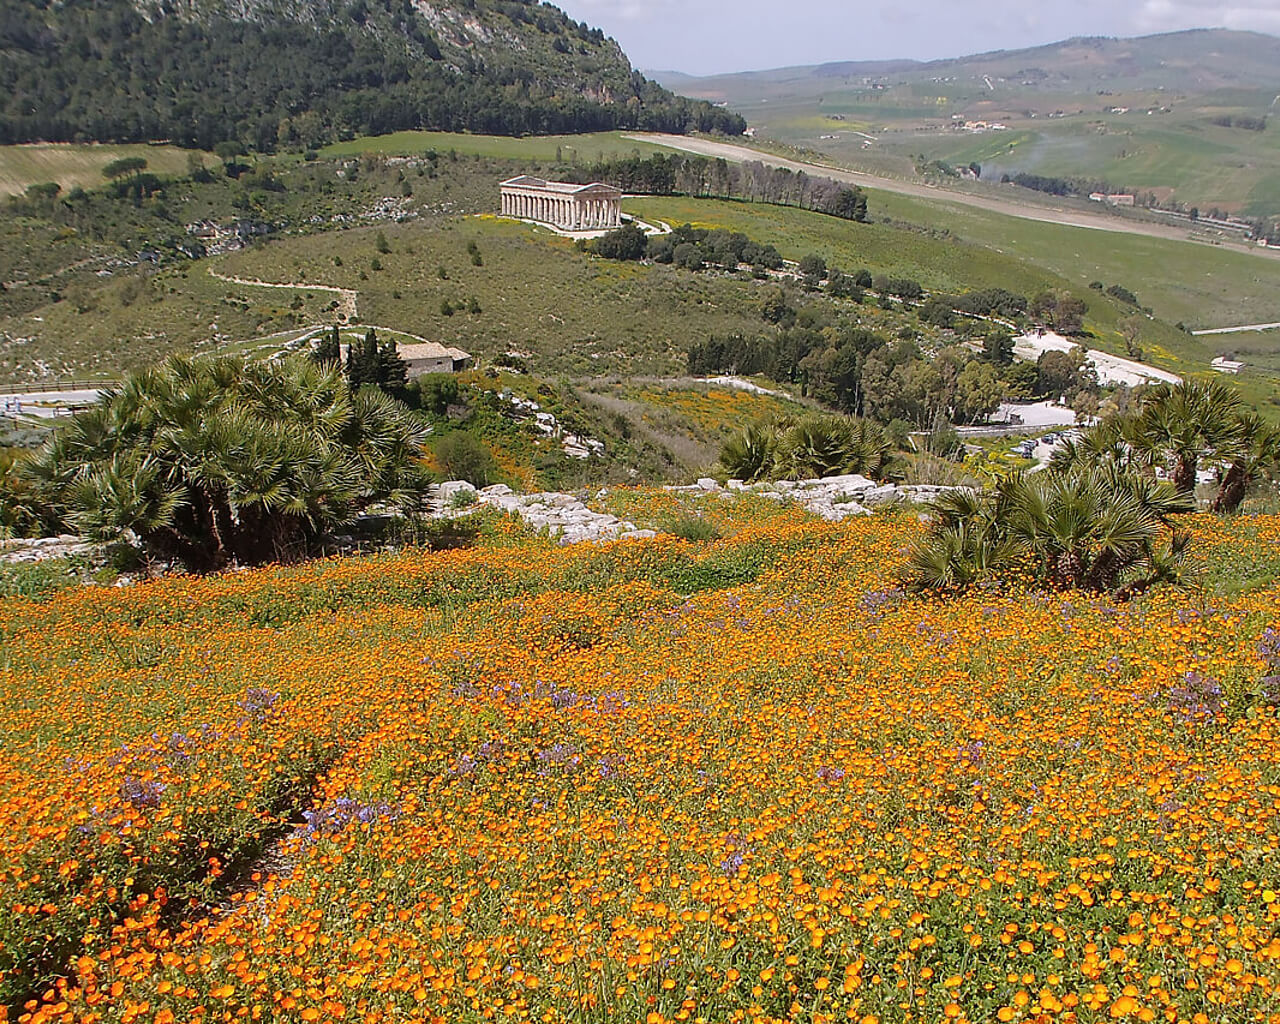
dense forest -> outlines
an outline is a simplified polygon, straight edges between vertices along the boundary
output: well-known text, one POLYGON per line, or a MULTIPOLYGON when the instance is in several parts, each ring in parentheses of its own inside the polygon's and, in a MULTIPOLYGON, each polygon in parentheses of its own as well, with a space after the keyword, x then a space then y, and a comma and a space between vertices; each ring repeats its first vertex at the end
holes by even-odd
POLYGON ((615 43, 550 6, 513 0, 459 0, 456 21, 429 22, 408 0, 357 0, 345 5, 317 3, 281 15, 279 5, 225 9, 214 0, 185 4, 179 16, 167 2, 143 12, 127 0, 51 5, 45 0, 9 0, 0 23, 0 144, 40 140, 133 142, 166 139, 181 145, 208 149, 220 142, 235 142, 266 153, 282 146, 316 147, 340 137, 412 129, 436 129, 514 135, 629 129, 741 133, 746 124, 737 116, 704 102, 678 97, 633 71, 615 43))
POLYGON ((867 221, 867 197, 861 189, 832 179, 767 165, 760 161, 731 164, 725 160, 679 154, 656 154, 649 157, 634 156, 600 162, 570 171, 564 176, 580 182, 606 181, 628 192, 656 195, 688 195, 706 198, 737 199, 798 207, 861 222, 867 221))

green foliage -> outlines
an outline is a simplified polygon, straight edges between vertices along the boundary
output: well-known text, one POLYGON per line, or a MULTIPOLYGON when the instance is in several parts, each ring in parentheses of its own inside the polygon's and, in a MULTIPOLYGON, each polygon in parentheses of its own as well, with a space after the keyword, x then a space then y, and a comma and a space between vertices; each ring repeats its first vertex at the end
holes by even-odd
POLYGON ((1054 460, 1059 469, 1080 466, 1116 466, 1143 473, 1157 468, 1169 478, 1178 494, 1193 495, 1200 469, 1213 464, 1218 468, 1218 490, 1212 502, 1213 511, 1224 513, 1237 512, 1252 484, 1262 479, 1280 477, 1280 430, 1244 407, 1238 391, 1220 380, 1206 382, 1190 381, 1154 388, 1144 395, 1141 405, 1130 413, 1111 416, 1055 453, 1054 460))
POLYGON ((866 193, 860 188, 823 176, 802 173, 752 160, 740 164, 730 163, 724 159, 677 153, 658 153, 645 157, 633 152, 628 158, 599 160, 589 167, 570 169, 569 176, 581 182, 608 181, 627 192, 655 195, 694 195, 798 207, 853 221, 866 222, 868 213, 866 193))
POLYGON ((39 600, 71 587, 81 585, 92 575, 89 567, 81 558, 55 558, 33 563, 0 565, 0 599, 19 598, 39 600))
POLYGON ((417 403, 420 408, 436 416, 443 417, 446 413, 449 405, 458 403, 461 392, 457 379, 453 374, 434 373, 421 375, 412 382, 409 387, 411 395, 416 395, 417 403))
POLYGON ((751 483, 768 478, 773 470, 773 447, 777 432, 777 425, 755 423, 747 426, 726 441, 720 453, 720 462, 731 479, 736 479, 751 483))
POLYGON ((335 325, 328 331, 323 332, 318 344, 311 354, 311 358, 319 365, 337 365, 341 360, 339 328, 335 325))
POLYGON ((620 227, 611 231, 589 243, 588 250, 601 257, 617 260, 630 261, 642 259, 648 253, 648 238, 643 229, 633 222, 627 222, 620 227))
POLYGON ((1195 510, 1192 502, 1146 476, 1112 466, 1028 475, 1013 474, 985 493, 965 488, 945 493, 931 504, 932 529, 911 551, 906 581, 914 590, 957 593, 976 584, 1030 576, 1039 583, 1059 588, 1091 590, 1123 600, 1156 584, 1176 581, 1190 536, 1175 529, 1175 516, 1195 510))
POLYGON ((721 533, 715 524, 700 516, 691 513, 687 513, 666 521, 662 526, 663 531, 684 540, 692 542, 705 542, 720 539, 721 533))
POLYGON ((749 482, 769 478, 804 479, 856 473, 883 480, 891 462, 893 446, 881 427, 863 420, 831 414, 810 413, 793 420, 785 420, 770 424, 751 424, 726 442, 719 460, 731 477, 749 482))
POLYGON ((1004 367, 1012 364, 1014 356, 1014 340, 1011 334, 1003 330, 992 330, 985 335, 983 341, 983 358, 993 364, 1004 367))
POLYGON ((407 381, 407 366, 399 356, 395 341, 390 339, 379 344, 375 329, 370 328, 361 342, 350 344, 345 373, 353 389, 365 385, 372 385, 392 396, 402 396, 405 392, 407 381))
POLYGON ((129 175, 138 175, 148 167, 148 161, 141 157, 132 156, 120 158, 109 163, 104 167, 102 173, 105 178, 113 180, 129 175))
POLYGON ((192 359, 175 357, 158 368, 132 375, 120 389, 58 431, 26 470, 73 525, 94 539, 136 545, 152 558, 180 562, 192 571, 297 558, 312 552, 327 531, 350 524, 363 508, 415 491, 422 483, 416 464, 423 434, 404 408, 371 388, 351 393, 335 366, 320 367, 305 359, 258 364, 227 357, 192 359))
POLYGON ((746 123, 737 115, 707 103, 678 97, 634 72, 615 44, 550 8, 526 20, 527 5, 456 3, 446 5, 444 17, 478 23, 484 38, 503 42, 475 45, 470 35, 437 37, 430 22, 411 6, 354 4, 344 12, 337 4, 290 16, 286 9, 263 21, 218 7, 189 18, 158 7, 146 16, 125 0, 115 0, 66 10, 31 0, 18 0, 6 10, 5 60, 0 63, 0 142, 52 140, 144 141, 161 138, 208 150, 223 140, 266 152, 281 146, 311 150, 344 134, 375 134, 409 128, 440 128, 506 135, 615 129, 742 133, 746 123), (588 98, 605 92, 609 101, 588 98))
POLYGON ((434 445, 435 456, 445 477, 450 480, 463 480, 477 487, 484 487, 492 483, 497 471, 496 463, 490 450, 482 441, 469 431, 457 430, 446 435, 434 445))

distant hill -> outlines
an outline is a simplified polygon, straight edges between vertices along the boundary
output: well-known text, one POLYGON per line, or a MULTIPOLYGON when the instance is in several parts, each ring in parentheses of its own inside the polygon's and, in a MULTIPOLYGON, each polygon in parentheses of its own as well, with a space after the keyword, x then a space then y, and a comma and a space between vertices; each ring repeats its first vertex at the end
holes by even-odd
POLYGON ((1218 89, 1280 86, 1280 38, 1258 33, 1214 29, 1178 32, 1128 39, 1098 37, 1076 38, 1030 49, 997 51, 946 60, 841 62, 699 78, 675 73, 654 72, 655 79, 688 95, 729 104, 754 99, 780 89, 792 98, 820 95, 837 83, 871 78, 902 82, 989 77, 1048 92, 1069 92, 1154 88, 1201 93, 1218 89))
POLYGON ((736 115, 673 94, 634 71, 619 45, 599 31, 535 0, 94 0, 5 0, 0 26, 0 143, 35 141, 135 142, 162 139, 205 149, 230 140, 265 151, 282 144, 316 146, 344 136, 424 127, 511 135, 620 129, 741 132, 745 126, 736 115))

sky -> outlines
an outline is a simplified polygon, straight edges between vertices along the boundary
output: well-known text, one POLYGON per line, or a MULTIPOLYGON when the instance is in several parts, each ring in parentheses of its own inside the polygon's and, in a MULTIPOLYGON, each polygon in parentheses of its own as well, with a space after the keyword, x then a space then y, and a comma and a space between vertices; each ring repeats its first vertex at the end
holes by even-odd
POLYGON ((1039 0, 551 0, 576 19, 585 21, 618 40, 636 67, 646 70, 673 70, 700 75, 845 60, 932 59, 1043 44, 1078 35, 1131 36, 1192 28, 1223 27, 1280 34, 1280 0, 1065 0, 1058 2, 1039 0))

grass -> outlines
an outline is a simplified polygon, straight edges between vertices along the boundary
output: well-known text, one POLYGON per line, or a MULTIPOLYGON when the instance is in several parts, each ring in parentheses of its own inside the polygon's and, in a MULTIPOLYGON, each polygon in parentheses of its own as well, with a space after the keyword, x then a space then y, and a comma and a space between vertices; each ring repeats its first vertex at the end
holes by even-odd
POLYGON ((320 153, 324 158, 345 157, 371 153, 387 155, 419 155, 430 150, 443 154, 453 153, 503 159, 541 162, 590 163, 602 158, 620 157, 636 152, 646 155, 665 151, 662 147, 629 139, 621 131, 579 135, 543 136, 521 138, 427 131, 403 131, 381 136, 366 136, 326 146, 320 153))
POLYGON ((103 182, 102 169, 112 161, 125 157, 141 157, 147 160, 149 171, 162 175, 181 175, 187 172, 189 156, 193 154, 216 166, 216 158, 208 154, 165 145, 59 144, 25 144, 0 146, 0 196, 21 194, 29 185, 56 181, 65 192, 76 186, 88 189, 101 186, 103 182))

